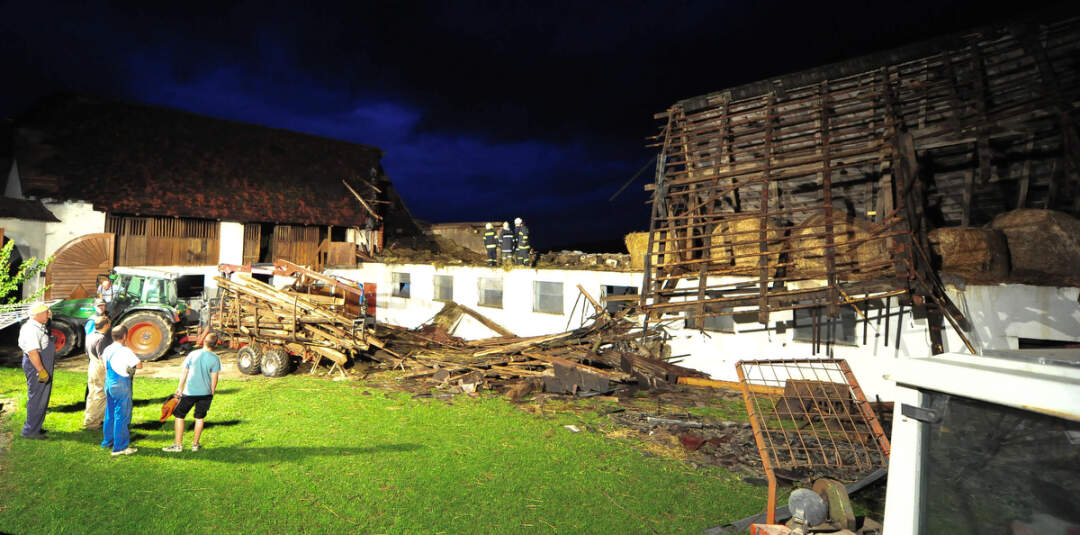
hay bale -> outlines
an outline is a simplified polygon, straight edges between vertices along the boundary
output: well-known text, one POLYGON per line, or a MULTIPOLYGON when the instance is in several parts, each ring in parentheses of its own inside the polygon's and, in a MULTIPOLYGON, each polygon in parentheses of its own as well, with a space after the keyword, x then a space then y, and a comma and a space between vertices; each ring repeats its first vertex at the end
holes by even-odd
MULTIPOLYGON (((871 237, 874 227, 872 222, 864 219, 852 217, 835 217, 833 227, 834 259, 836 270, 848 271, 837 275, 838 280, 863 280, 880 276, 881 267, 865 269, 862 266, 885 261, 891 257, 889 252, 891 240, 886 238, 866 240, 871 237)), ((820 279, 827 278, 825 223, 825 214, 817 214, 804 221, 797 229, 792 231, 791 252, 792 273, 801 278, 820 279)))
MULTIPOLYGON (((722 268, 731 266, 749 273, 758 268, 761 255, 760 246, 760 235, 761 223, 760 218, 743 218, 719 223, 713 230, 709 255, 715 265, 722 268)), ((769 267, 774 270, 778 264, 781 245, 780 241, 784 235, 784 228, 769 218, 766 229, 766 260, 769 267)))
POLYGON ((1008 276, 1009 266, 1008 251, 1004 234, 1000 231, 991 229, 977 228, 950 227, 935 229, 929 233, 929 241, 934 254, 941 258, 941 271, 959 276, 972 282, 1001 282, 1008 276))
POLYGON ((1074 284, 1080 277, 1080 221, 1065 213, 1051 210, 1021 209, 997 215, 991 223, 991 227, 1004 233, 1008 249, 1011 268, 1010 279, 1047 284, 1074 284))
MULTIPOLYGON (((649 232, 634 232, 626 235, 624 239, 625 244, 630 255, 630 265, 633 270, 643 270, 646 251, 648 247, 649 237, 649 232)), ((652 263, 653 267, 659 263, 661 255, 653 255, 652 263)))

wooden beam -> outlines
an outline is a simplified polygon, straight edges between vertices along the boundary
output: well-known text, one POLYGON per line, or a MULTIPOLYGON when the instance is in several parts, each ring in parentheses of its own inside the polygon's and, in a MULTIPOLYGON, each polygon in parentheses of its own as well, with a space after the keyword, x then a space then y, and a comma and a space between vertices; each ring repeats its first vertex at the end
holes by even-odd
MULTIPOLYGON (((676 383, 692 386, 697 386, 714 388, 731 390, 741 392, 742 386, 740 382, 736 381, 731 381, 715 380, 693 377, 679 377, 676 383)), ((751 392, 759 394, 781 396, 784 392, 784 388, 763 385, 749 384, 748 382, 747 387, 751 392)))
POLYGON ((765 164, 764 177, 761 187, 761 195, 759 241, 759 290, 758 319, 763 325, 767 325, 769 320, 768 299, 768 292, 769 282, 771 278, 768 259, 769 260, 767 239, 769 226, 768 215, 768 208, 770 185, 770 177, 772 150, 773 117, 776 97, 774 93, 769 93, 766 98, 767 105, 766 132, 764 151, 765 164))
POLYGON ((372 209, 362 197, 342 178, 342 182, 346 187, 354 196, 369 213, 375 218, 382 221, 382 217, 375 213, 372 209))

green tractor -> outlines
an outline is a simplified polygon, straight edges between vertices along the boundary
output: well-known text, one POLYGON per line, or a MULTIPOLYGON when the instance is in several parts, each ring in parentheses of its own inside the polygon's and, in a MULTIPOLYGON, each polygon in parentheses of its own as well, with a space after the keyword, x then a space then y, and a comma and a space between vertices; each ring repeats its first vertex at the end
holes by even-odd
MULTIPOLYGON (((108 276, 119 291, 107 306, 106 312, 113 324, 128 327, 128 338, 126 344, 143 361, 157 360, 166 354, 172 345, 177 324, 186 316, 187 304, 177 297, 177 274, 149 269, 117 268, 113 273, 98 276, 99 281, 108 276)), ((51 331, 56 340, 56 354, 58 358, 69 355, 78 347, 83 346, 85 324, 95 313, 93 305, 94 297, 63 300, 52 307, 51 331)))

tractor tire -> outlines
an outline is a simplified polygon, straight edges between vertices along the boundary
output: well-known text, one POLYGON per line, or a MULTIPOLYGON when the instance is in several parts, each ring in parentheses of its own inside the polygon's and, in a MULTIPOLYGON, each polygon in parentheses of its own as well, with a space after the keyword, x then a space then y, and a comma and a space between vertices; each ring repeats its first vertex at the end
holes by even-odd
POLYGON ((240 372, 247 375, 256 375, 260 373, 262 356, 257 349, 250 345, 248 345, 239 349, 237 353, 237 366, 240 372))
POLYGON ((265 352, 262 359, 261 368, 263 375, 270 377, 281 377, 287 375, 290 370, 290 360, 288 352, 281 348, 272 348, 265 352))
POLYGON ((50 322, 50 336, 55 338, 55 358, 63 358, 73 354, 75 349, 79 344, 79 337, 75 327, 63 320, 54 320, 50 322))
POLYGON ((164 356, 172 345, 174 333, 172 324, 156 312, 138 311, 127 315, 119 324, 127 328, 127 339, 124 344, 132 350, 141 361, 154 361, 164 356))

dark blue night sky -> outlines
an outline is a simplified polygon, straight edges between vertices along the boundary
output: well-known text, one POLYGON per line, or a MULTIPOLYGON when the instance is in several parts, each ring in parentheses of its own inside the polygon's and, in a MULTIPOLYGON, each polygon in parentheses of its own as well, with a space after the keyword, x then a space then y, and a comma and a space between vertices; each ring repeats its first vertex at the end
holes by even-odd
POLYGON ((620 239, 623 233, 648 228, 648 206, 641 186, 653 177, 649 170, 613 203, 607 199, 654 154, 644 146, 658 126, 651 116, 680 99, 1004 19, 1048 7, 1038 2, 1003 4, 919 0, 911 3, 853 2, 543 2, 351 3, 345 8, 313 7, 319 3, 252 2, 201 8, 188 4, 0 3, 0 116, 13 117, 40 97, 62 90, 158 105, 378 146, 387 153, 382 164, 416 217, 436 222, 526 218, 540 249, 620 239))

